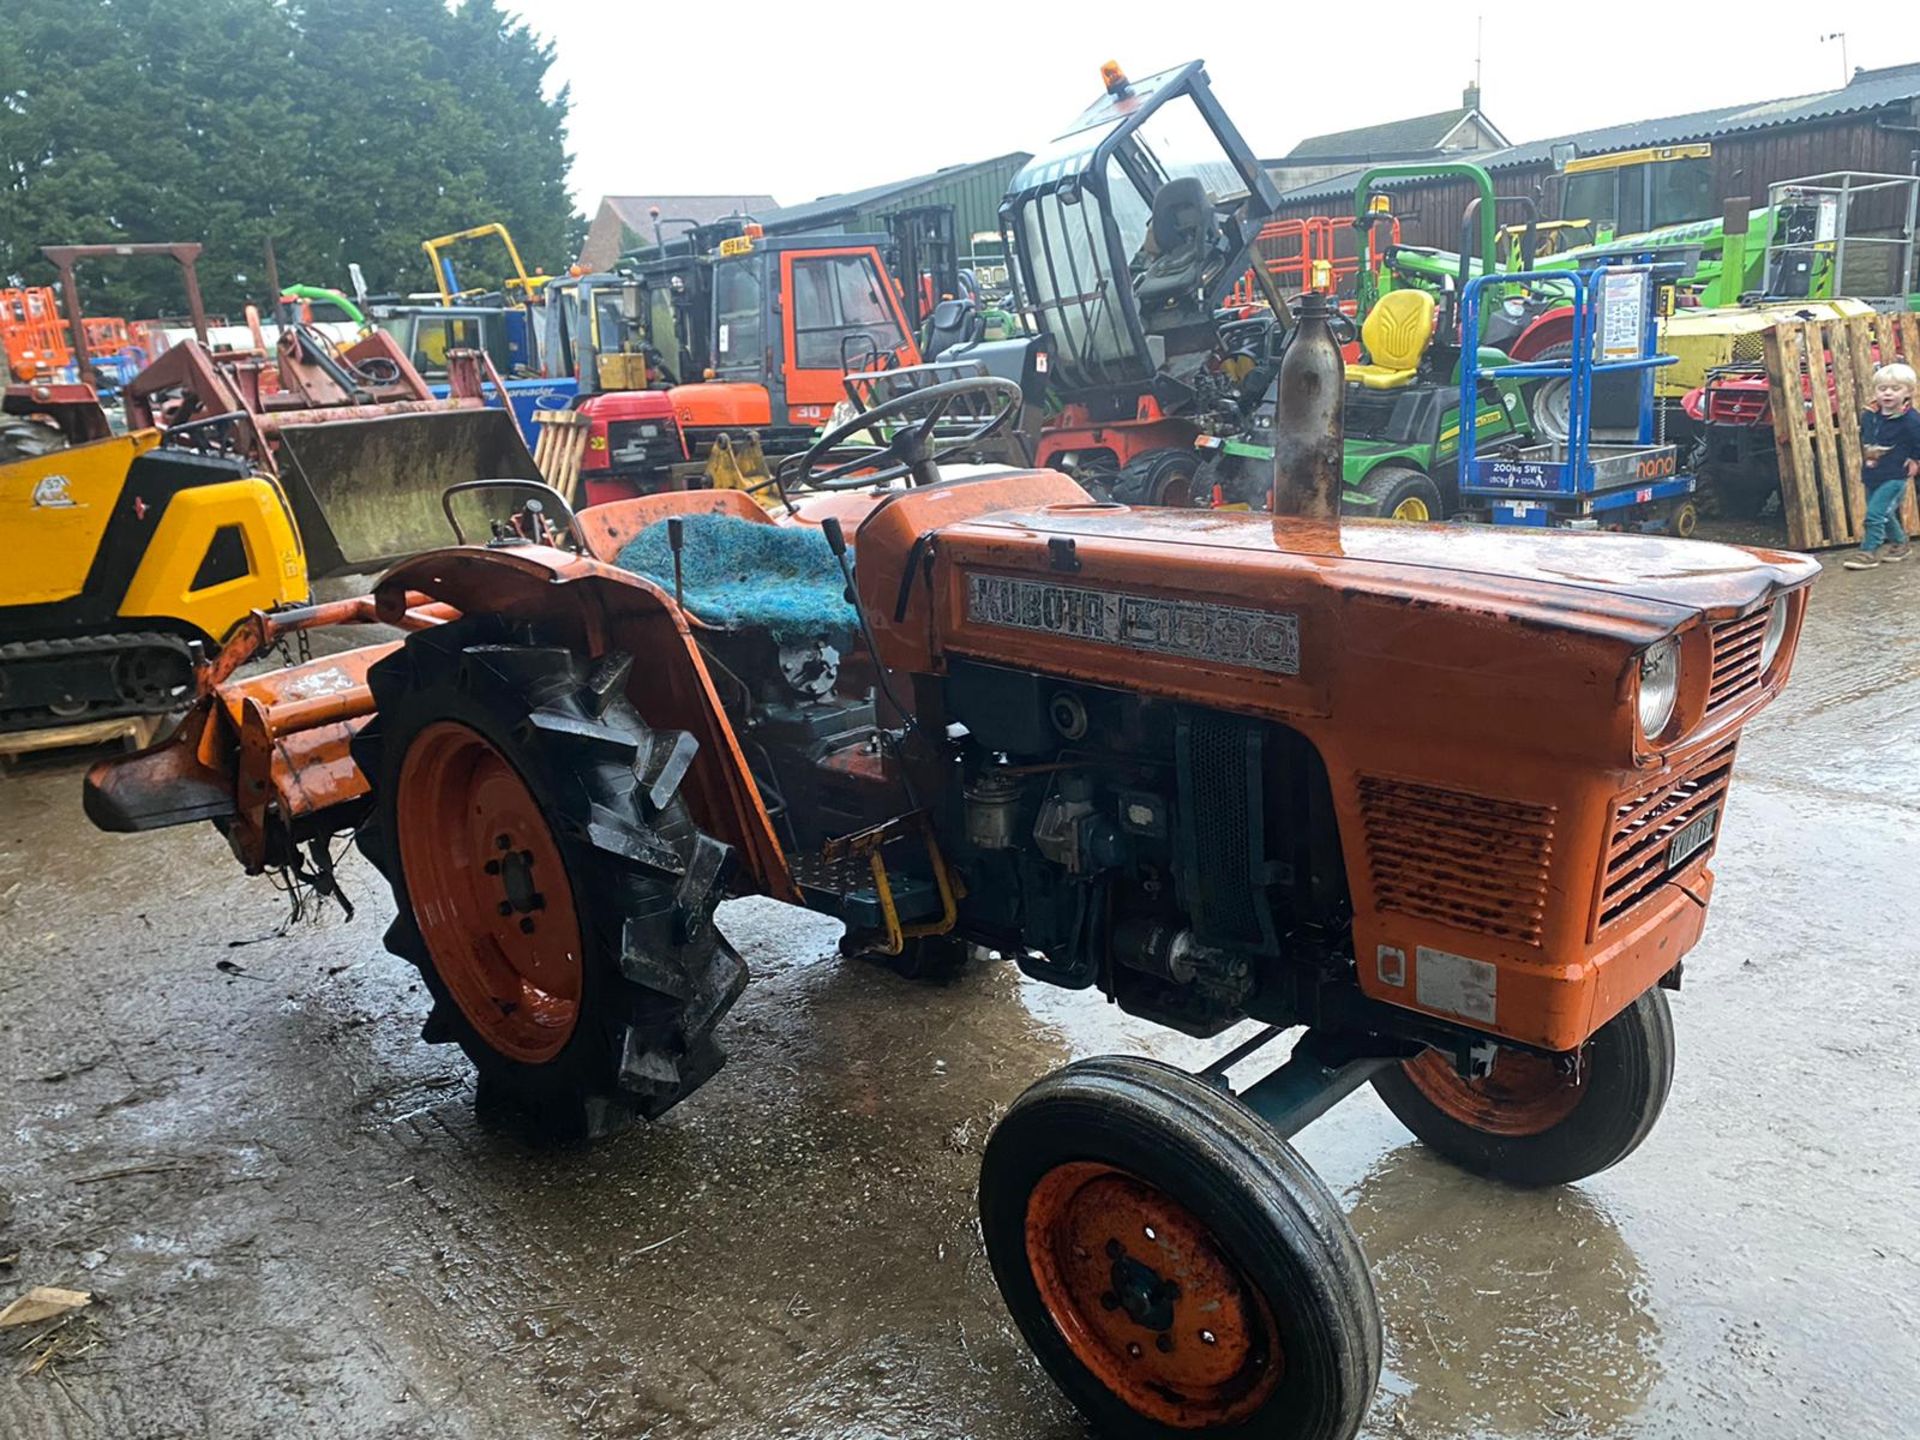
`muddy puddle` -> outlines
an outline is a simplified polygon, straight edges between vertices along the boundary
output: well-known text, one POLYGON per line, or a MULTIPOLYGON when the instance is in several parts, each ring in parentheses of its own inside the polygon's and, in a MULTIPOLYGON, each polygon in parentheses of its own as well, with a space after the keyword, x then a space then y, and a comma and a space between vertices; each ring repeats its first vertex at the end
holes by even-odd
MULTIPOLYGON (((476 1120, 465 1062, 416 1040, 425 1005, 408 969, 378 946, 389 907, 368 867, 349 865, 361 916, 285 922, 283 898, 239 875, 212 832, 104 838, 83 825, 76 767, 40 767, 0 780, 0 1258, 0 1302, 38 1283, 88 1290, 96 1302, 48 1340, 0 1343, 0 1436, 12 1437, 809 1437, 1067 1438, 1085 1433, 1018 1342, 995 1293, 972 1219, 974 1167, 993 1120, 1028 1083, 1073 1057, 1119 1049, 1197 1065, 1233 1042, 1178 1038, 992 965, 933 990, 834 957, 835 926, 761 901, 722 912, 756 979, 724 1031, 732 1063, 667 1120, 586 1152, 538 1151, 476 1120)), ((1912 573, 1822 578, 1795 688, 1745 741, 1724 835, 1714 916, 1675 1004, 1679 1073, 1667 1114, 1645 1147, 1617 1169, 1571 1189, 1523 1195, 1460 1176, 1413 1143, 1368 1092, 1350 1098, 1297 1142, 1347 1206, 1370 1257, 1388 1323, 1388 1369, 1366 1433, 1374 1437, 1904 1437, 1920 1426, 1920 1247, 1912 1229, 1912 1102, 1920 1072, 1920 956, 1909 905, 1920 866, 1920 810, 1908 779, 1920 766, 1920 564, 1912 573)))

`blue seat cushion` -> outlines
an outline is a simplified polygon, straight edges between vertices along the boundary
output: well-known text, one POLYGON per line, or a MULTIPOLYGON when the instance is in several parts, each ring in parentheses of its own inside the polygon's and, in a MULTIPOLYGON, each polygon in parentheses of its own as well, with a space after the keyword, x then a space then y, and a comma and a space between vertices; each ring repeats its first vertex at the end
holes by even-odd
MULTIPOLYGON (((857 630, 856 614, 846 599, 844 578, 823 533, 816 527, 767 524, 721 514, 685 515, 681 557, 685 609, 709 624, 729 630, 761 629, 783 644, 825 638, 844 645, 857 630)), ((643 530, 618 553, 617 565, 673 593, 675 566, 664 519, 643 530)))

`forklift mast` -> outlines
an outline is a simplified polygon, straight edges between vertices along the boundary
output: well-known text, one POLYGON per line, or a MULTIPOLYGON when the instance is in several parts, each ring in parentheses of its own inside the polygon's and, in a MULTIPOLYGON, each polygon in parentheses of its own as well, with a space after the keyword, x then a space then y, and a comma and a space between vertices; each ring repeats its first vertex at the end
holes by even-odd
POLYGON ((952 204, 907 208, 884 217, 892 243, 890 259, 897 283, 905 288, 905 302, 911 327, 918 334, 941 300, 960 296, 960 260, 955 229, 955 212, 952 204))

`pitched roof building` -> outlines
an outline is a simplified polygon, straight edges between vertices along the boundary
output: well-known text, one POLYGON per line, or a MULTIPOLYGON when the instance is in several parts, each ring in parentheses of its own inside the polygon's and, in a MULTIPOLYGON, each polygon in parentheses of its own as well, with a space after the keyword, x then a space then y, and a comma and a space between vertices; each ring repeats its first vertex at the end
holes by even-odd
POLYGON ((705 225, 740 212, 758 218, 777 208, 772 196, 765 194, 724 194, 716 195, 628 195, 603 197, 592 221, 578 263, 587 271, 602 271, 610 267, 625 249, 654 240, 653 212, 657 210, 665 238, 672 239, 681 236, 691 224, 705 225))
POLYGON ((1298 144, 1285 156, 1264 162, 1278 189, 1285 191, 1369 165, 1498 151, 1511 143, 1480 110, 1480 90, 1470 85, 1463 93, 1461 106, 1430 114, 1309 137, 1298 144))

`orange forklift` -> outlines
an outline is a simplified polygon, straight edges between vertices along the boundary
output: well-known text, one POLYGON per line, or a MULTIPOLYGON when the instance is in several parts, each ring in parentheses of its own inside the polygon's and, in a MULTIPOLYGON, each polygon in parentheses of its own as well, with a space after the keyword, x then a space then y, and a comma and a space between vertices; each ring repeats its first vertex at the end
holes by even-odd
MULTIPOLYGON (((397 565, 367 598, 259 615, 203 674, 199 702, 169 741, 88 776, 87 813, 110 831, 212 821, 247 868, 336 892, 329 841, 351 833, 393 892, 385 944, 419 970, 431 1000, 423 1038, 462 1046, 482 1095, 549 1135, 592 1136, 686 1100, 723 1062, 715 1029, 748 980, 714 915, 724 896, 758 893, 841 919, 845 951, 924 977, 992 956, 1195 1037, 1258 1027, 1197 1073, 1129 1055, 1085 1059, 1037 1082, 1002 1116, 983 1153, 978 1213, 1002 1297, 1045 1369, 1104 1436, 1352 1440, 1382 1368, 1382 1322, 1359 1239, 1288 1138, 1367 1082, 1422 1141, 1463 1168, 1520 1186, 1572 1183, 1624 1159, 1648 1136, 1669 1094, 1676 1047, 1667 998, 1703 929, 1742 728, 1787 682, 1816 565, 1802 556, 1633 535, 1490 531, 1339 517, 1342 365, 1322 309, 1304 310, 1281 370, 1272 514, 1105 505, 1058 470, 941 464, 1015 418, 1018 383, 974 374, 910 390, 835 426, 782 468, 799 498, 776 518, 737 490, 660 494, 574 512, 537 482, 479 482, 446 496, 458 543, 397 565), (239 673, 284 636, 362 622, 408 632, 275 671, 239 673), (509 489, 525 503, 465 541, 461 504, 509 489), (976 434, 953 437, 942 418, 977 405, 976 434)), ((798 317, 742 286, 715 319, 740 365, 798 317)), ((807 252, 764 246, 760 264, 790 276, 807 252)))

